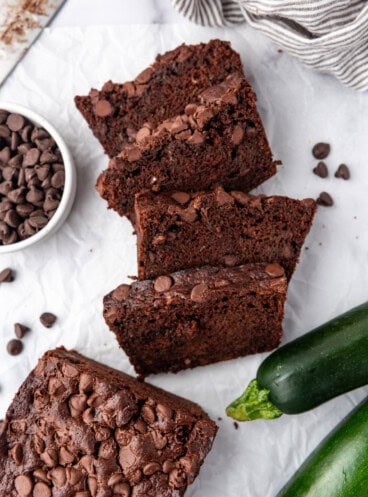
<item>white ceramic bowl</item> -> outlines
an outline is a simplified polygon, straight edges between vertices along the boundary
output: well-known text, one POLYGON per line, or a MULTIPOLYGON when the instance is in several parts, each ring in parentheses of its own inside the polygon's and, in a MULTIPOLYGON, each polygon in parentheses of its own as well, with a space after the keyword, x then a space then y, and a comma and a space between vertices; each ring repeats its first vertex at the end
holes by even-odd
POLYGON ((0 102, 0 109, 4 109, 12 113, 16 113, 22 115, 28 119, 38 127, 44 128, 54 139, 60 149, 63 160, 65 171, 65 182, 63 194, 59 205, 54 215, 44 228, 27 239, 8 245, 0 245, 0 254, 13 252, 24 249, 48 238, 58 230, 64 222, 68 216, 72 207, 75 198, 77 181, 76 177, 76 173, 72 157, 64 141, 58 132, 48 121, 38 114, 31 110, 14 103, 4 102, 0 102))

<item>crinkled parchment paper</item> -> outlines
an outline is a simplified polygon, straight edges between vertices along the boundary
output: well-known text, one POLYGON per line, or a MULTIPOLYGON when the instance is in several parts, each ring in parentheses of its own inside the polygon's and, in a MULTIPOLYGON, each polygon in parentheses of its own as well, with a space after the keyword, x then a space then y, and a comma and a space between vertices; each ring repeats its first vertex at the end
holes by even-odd
MULTIPOLYGON (((300 263, 290 284, 286 308, 284 342, 296 337, 322 322, 365 300, 368 294, 368 95, 347 89, 331 78, 308 70, 250 29, 241 28, 223 30, 184 25, 133 26, 46 30, 0 90, 0 100, 9 100, 28 106, 42 114, 58 128, 71 148, 78 172, 78 191, 72 214, 57 234, 43 244, 13 255, 0 256, 0 267, 12 266, 17 272, 14 283, 0 285, 1 346, 0 351, 0 416, 4 413, 18 387, 43 352, 60 344, 77 348, 80 352, 128 372, 134 373, 124 353, 118 349, 101 316, 103 295, 136 273, 135 239, 128 222, 106 208, 106 204, 94 190, 96 176, 108 164, 99 145, 74 107, 73 95, 87 93, 92 86, 99 88, 106 80, 124 81, 132 78, 161 52, 168 50, 183 42, 194 43, 216 37, 231 40, 235 48, 240 51, 247 75, 256 90, 260 110, 275 156, 284 162, 278 174, 258 189, 265 194, 287 194, 298 198, 315 197, 323 190, 330 192, 336 202, 332 208, 320 208, 302 254, 300 263), (318 177, 311 172, 316 163, 311 154, 312 145, 321 140, 331 142, 332 150, 327 160, 330 174, 326 180, 318 177), (6 354, 6 343, 13 335, 13 324, 18 321, 30 326, 33 331, 24 339, 25 349, 21 356, 11 357, 6 354), (48 330, 39 325, 38 316, 44 311, 54 312, 58 317, 56 325, 48 330), (353 176, 349 182, 334 178, 333 174, 340 162, 347 162, 353 176)), ((334 400, 306 414, 272 421, 260 421, 240 425, 236 431, 233 422, 224 415, 224 406, 242 391, 255 372, 264 354, 170 375, 158 375, 148 379, 153 383, 199 402, 214 418, 221 417, 219 435, 198 479, 188 492, 190 497, 272 497, 321 439, 368 391, 364 388, 334 400)))

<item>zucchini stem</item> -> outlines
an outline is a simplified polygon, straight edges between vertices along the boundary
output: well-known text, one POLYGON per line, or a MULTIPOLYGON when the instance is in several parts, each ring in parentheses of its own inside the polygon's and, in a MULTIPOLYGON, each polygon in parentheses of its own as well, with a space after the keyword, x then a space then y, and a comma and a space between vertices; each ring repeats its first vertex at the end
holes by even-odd
POLYGON ((260 388, 257 380, 253 379, 250 383, 242 395, 231 403, 226 409, 226 414, 230 417, 238 421, 247 421, 259 419, 274 419, 279 417, 284 413, 269 400, 269 390, 260 388))

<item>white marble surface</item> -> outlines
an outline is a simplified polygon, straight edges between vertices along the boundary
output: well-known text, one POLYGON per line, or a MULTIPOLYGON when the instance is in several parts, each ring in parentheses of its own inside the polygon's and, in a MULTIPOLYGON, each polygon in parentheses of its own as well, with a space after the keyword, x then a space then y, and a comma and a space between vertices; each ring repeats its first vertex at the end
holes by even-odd
POLYGON ((66 3, 52 22, 52 27, 60 27, 104 25, 147 24, 182 23, 187 21, 181 16, 176 11, 171 4, 170 0, 66 0, 66 3))
MULTIPOLYGON (((295 275, 290 284, 285 314, 285 342, 367 298, 368 268, 368 228, 366 218, 368 207, 368 140, 368 96, 343 87, 334 79, 309 70, 284 53, 279 53, 273 44, 248 28, 210 29, 193 26, 187 22, 137 25, 96 26, 98 15, 84 27, 61 27, 84 22, 65 9, 56 23, 44 33, 0 90, 0 99, 16 101, 40 112, 56 126, 69 144, 77 165, 79 183, 76 203, 67 222, 55 236, 40 246, 15 254, 1 257, 1 267, 15 267, 17 276, 13 284, 0 284, 0 321, 2 331, 0 353, 0 413, 1 417, 17 388, 45 350, 60 344, 77 348, 83 353, 131 373, 132 369, 123 353, 117 347, 101 316, 101 297, 136 271, 135 242, 129 223, 108 210, 94 190, 95 179, 107 162, 100 148, 74 107, 73 95, 87 92, 91 86, 99 87, 108 79, 122 81, 132 78, 160 53, 184 42, 193 43, 215 37, 229 39, 241 54, 247 75, 256 90, 260 112, 275 156, 284 160, 279 174, 258 189, 267 194, 286 194, 299 198, 318 195, 322 189, 331 192, 335 200, 333 208, 320 208, 295 275), (312 145, 321 139, 332 143, 332 152, 327 162, 330 168, 330 177, 324 181, 310 172, 315 163, 311 153, 312 145), (13 336, 13 325, 16 320, 31 326, 32 332, 24 340, 24 354, 10 358, 5 351, 6 342, 13 336), (44 329, 38 322, 38 315, 45 310, 57 313, 58 321, 51 330, 44 329), (352 178, 348 183, 334 178, 333 173, 341 161, 351 166, 352 178)), ((188 497, 272 497, 320 440, 368 391, 364 388, 328 403, 311 412, 270 422, 262 421, 240 425, 238 432, 224 414, 226 404, 239 394, 254 374, 264 354, 170 375, 158 375, 148 381, 201 403, 214 419, 221 416, 219 436, 200 476, 188 492, 188 497)), ((69 8, 84 0, 69 0, 65 8, 69 8)))

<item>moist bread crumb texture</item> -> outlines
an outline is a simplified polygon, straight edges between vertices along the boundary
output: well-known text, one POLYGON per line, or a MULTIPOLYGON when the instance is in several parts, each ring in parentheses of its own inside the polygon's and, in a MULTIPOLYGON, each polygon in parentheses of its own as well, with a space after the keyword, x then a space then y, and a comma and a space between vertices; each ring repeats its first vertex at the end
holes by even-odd
POLYGON ((297 263, 302 245, 309 230, 316 210, 316 202, 312 199, 299 200, 280 196, 252 196, 239 191, 225 192, 221 186, 211 191, 189 194, 180 192, 155 195, 151 193, 137 195, 135 205, 135 229, 137 233, 138 259, 138 273, 140 279, 147 279, 182 269, 209 264, 215 266, 233 266, 246 263, 263 262, 271 263, 277 261, 284 269, 289 281, 297 263))
POLYGON ((212 40, 205 44, 191 45, 183 44, 175 49, 157 57, 155 63, 144 70, 132 81, 121 84, 110 81, 105 84, 100 91, 92 89, 88 96, 75 96, 75 104, 87 122, 93 133, 110 157, 117 156, 124 146, 134 141, 138 131, 146 123, 155 128, 161 121, 182 113, 186 104, 192 102, 196 102, 198 94, 206 88, 221 82, 231 73, 243 71, 239 54, 232 50, 229 42, 218 40, 212 40))
POLYGON ((127 215, 131 220, 135 194, 145 191, 161 192, 178 190, 191 192, 208 189, 219 183, 226 189, 251 190, 276 173, 276 164, 273 160, 262 123, 257 111, 255 94, 246 79, 239 72, 229 75, 221 84, 207 89, 199 95, 199 104, 186 105, 184 113, 161 123, 155 130, 146 124, 136 135, 136 143, 126 146, 119 155, 110 161, 109 166, 100 176, 97 181, 97 190, 108 203, 109 208, 113 208, 121 215, 127 215))
POLYGON ((121 285, 104 298, 104 316, 107 323, 138 373, 142 375, 169 371, 174 372, 250 354, 270 350, 278 346, 282 333, 282 323, 284 303, 287 289, 287 282, 283 268, 277 264, 252 264, 230 268, 204 267, 182 271, 150 280, 135 282, 131 285, 121 285))
POLYGON ((211 446, 217 430, 216 426, 198 405, 149 385, 138 381, 129 376, 88 359, 75 352, 59 348, 45 354, 20 388, 7 413, 0 439, 0 495, 6 497, 139 497, 175 497, 183 495, 188 485, 193 482, 211 446))

